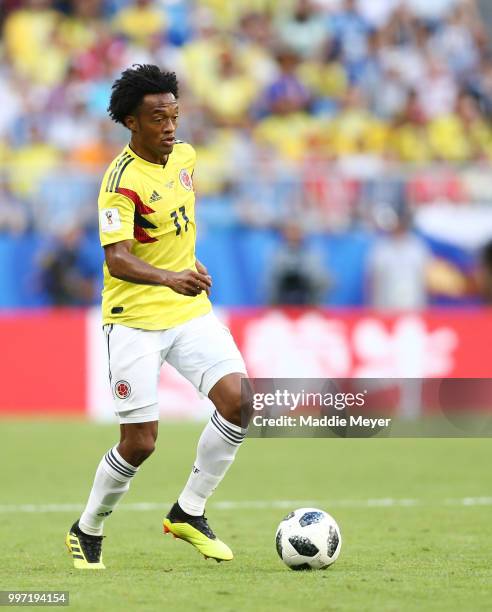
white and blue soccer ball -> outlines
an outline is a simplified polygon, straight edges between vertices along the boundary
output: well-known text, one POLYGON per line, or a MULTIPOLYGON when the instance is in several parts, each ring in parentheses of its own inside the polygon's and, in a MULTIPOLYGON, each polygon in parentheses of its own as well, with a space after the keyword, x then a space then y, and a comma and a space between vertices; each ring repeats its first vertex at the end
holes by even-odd
POLYGON ((276 548, 279 556, 288 567, 295 570, 324 569, 334 563, 339 556, 342 542, 341 534, 338 524, 332 516, 322 510, 314 508, 300 508, 288 514, 279 524, 276 534, 276 548))

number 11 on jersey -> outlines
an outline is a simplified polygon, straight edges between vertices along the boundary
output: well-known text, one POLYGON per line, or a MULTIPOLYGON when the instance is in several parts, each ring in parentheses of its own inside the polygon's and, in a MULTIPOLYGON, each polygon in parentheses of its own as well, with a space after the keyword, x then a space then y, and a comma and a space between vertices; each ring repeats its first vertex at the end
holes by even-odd
MULTIPOLYGON (((178 211, 171 211, 170 215, 174 222, 176 229, 176 236, 180 235, 182 228, 180 221, 178 217, 178 211)), ((185 222, 184 229, 185 227, 185 231, 188 231, 188 227, 189 219, 186 214, 185 206, 182 206, 178 209, 182 217, 185 222)))

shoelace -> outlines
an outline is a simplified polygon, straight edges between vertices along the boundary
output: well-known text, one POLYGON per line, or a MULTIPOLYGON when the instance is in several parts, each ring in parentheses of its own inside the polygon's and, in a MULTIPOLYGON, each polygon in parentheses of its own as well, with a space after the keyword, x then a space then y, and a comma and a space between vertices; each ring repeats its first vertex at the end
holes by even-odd
POLYGON ((195 527, 205 535, 211 539, 217 539, 214 533, 208 524, 207 518, 203 515, 192 519, 188 519, 188 521, 191 525, 195 527))
POLYGON ((91 563, 97 562, 100 560, 102 545, 102 541, 105 536, 86 536, 79 532, 78 536, 84 551, 87 561, 91 563))

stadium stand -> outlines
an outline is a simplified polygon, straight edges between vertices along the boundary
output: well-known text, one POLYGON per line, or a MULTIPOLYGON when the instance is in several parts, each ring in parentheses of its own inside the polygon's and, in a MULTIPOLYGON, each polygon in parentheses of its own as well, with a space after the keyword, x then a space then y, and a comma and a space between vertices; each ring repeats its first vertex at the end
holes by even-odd
POLYGON ((320 253, 332 281, 323 301, 335 305, 363 305, 368 299, 364 289, 365 272, 378 231, 389 230, 393 216, 411 212, 421 235, 441 261, 433 276, 431 302, 467 303, 477 299, 470 285, 452 281, 472 274, 481 247, 491 238, 491 222, 483 223, 492 203, 492 55, 477 3, 473 0, 318 0, 240 0, 236 2, 176 0, 72 0, 5 0, 0 11, 2 34, 0 49, 0 267, 0 307, 39 306, 56 302, 42 273, 41 261, 75 229, 82 235, 77 244, 85 275, 94 279, 94 293, 78 292, 74 304, 97 303, 101 254, 97 243, 96 200, 102 169, 126 142, 125 130, 111 124, 105 113, 112 80, 129 64, 150 62, 177 72, 181 83, 182 120, 179 137, 194 144, 198 154, 196 181, 200 214, 199 252, 215 278, 215 302, 225 305, 257 305, 267 303, 268 293, 257 271, 267 274, 269 259, 280 242, 279 229, 287 218, 300 224, 320 253), (479 229, 472 240, 463 235, 465 224, 455 224, 449 207, 474 220, 479 229), (443 209, 438 233, 431 215, 443 209))

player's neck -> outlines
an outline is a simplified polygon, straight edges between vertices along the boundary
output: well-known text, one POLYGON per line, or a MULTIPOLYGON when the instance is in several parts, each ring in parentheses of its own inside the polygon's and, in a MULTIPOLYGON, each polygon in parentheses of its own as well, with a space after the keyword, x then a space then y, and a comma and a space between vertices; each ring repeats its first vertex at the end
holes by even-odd
POLYGON ((168 160, 169 155, 160 156, 156 154, 142 146, 137 143, 132 139, 129 144, 129 146, 134 153, 139 157, 148 162, 165 166, 168 160))

